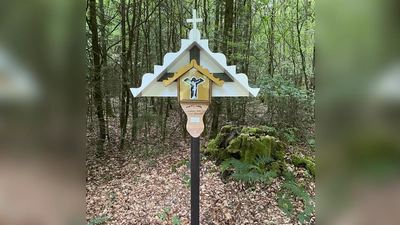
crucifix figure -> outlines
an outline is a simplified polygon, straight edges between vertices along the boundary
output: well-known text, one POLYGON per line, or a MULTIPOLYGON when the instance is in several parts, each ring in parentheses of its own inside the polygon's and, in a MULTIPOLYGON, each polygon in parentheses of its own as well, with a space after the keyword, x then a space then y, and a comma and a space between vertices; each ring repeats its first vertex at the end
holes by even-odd
POLYGON ((198 99, 198 85, 204 82, 204 79, 200 77, 201 78, 191 77, 192 78, 187 77, 183 80, 186 84, 190 85, 190 90, 191 88, 190 95, 190 99, 198 99))
POLYGON ((197 28, 197 23, 199 22, 203 22, 203 19, 201 18, 197 18, 196 13, 196 9, 193 9, 193 18, 191 19, 187 19, 188 24, 189 23, 193 23, 193 29, 196 30, 197 28))

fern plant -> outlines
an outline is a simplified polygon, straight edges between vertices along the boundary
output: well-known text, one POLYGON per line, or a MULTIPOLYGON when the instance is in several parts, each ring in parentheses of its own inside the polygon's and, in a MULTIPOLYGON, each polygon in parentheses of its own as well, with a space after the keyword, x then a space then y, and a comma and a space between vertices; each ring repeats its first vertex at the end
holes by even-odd
POLYGON ((270 163, 275 161, 275 159, 269 156, 261 155, 263 156, 256 157, 254 160, 254 164, 259 167, 261 168, 265 168, 266 165, 270 164, 270 163))
POLYGON ((169 206, 165 206, 167 207, 164 207, 164 211, 160 213, 161 212, 157 213, 157 215, 160 219, 164 221, 168 216, 168 215, 170 211, 170 207, 169 206))
POLYGON ((232 169, 236 172, 229 177, 237 181, 242 181, 247 183, 251 183, 260 182, 270 183, 270 178, 273 178, 277 176, 277 173, 274 171, 268 171, 264 172, 264 166, 274 160, 269 157, 259 157, 255 159, 255 165, 250 164, 246 162, 243 162, 234 158, 228 159, 222 162, 221 167, 222 173, 229 169, 232 169))
POLYGON ((304 189, 300 187, 296 184, 296 180, 293 174, 288 172, 284 174, 286 181, 281 184, 281 191, 277 192, 278 199, 278 203, 280 207, 286 214, 289 218, 294 212, 294 208, 292 202, 293 198, 291 196, 299 198, 305 203, 305 209, 301 213, 297 215, 297 219, 298 219, 300 223, 304 223, 304 221, 310 222, 310 217, 314 211, 314 207, 312 203, 314 201, 304 189))
POLYGON ((108 220, 109 220, 108 218, 104 217, 95 217, 91 219, 87 224, 88 225, 92 225, 101 224, 107 221, 108 220))
POLYGON ((182 222, 180 219, 175 216, 173 216, 172 219, 172 224, 175 225, 180 225, 182 222))

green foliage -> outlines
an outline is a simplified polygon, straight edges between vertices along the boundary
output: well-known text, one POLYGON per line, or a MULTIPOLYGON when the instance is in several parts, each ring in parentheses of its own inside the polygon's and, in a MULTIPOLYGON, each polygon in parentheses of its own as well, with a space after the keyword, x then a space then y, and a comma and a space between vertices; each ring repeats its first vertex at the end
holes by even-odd
POLYGON ((278 160, 284 160, 284 144, 273 136, 269 136, 267 131, 260 127, 248 127, 242 128, 229 126, 229 130, 227 127, 223 127, 217 137, 209 142, 206 153, 212 156, 210 157, 220 162, 229 158, 233 157, 254 165, 255 158, 263 156, 267 157, 271 157, 278 160), (228 132, 230 133, 223 133, 228 132))
POLYGON ((106 191, 106 195, 110 196, 109 197, 110 204, 115 201, 115 193, 114 192, 106 191))
POLYGON ((236 172, 237 173, 246 173, 254 169, 257 170, 261 169, 259 167, 246 162, 243 162, 234 158, 230 158, 230 159, 225 160, 221 165, 222 172, 230 168, 233 168, 236 172))
POLYGON ((186 164, 187 160, 186 162, 186 159, 183 159, 179 161, 176 166, 178 168, 186 164))
POLYGON ((171 165, 171 170, 173 173, 177 172, 176 167, 176 165, 171 165))
POLYGON ((190 188, 191 186, 191 182, 190 175, 184 173, 182 174, 183 178, 182 185, 183 183, 182 188, 190 188))
POLYGON ((296 179, 293 173, 287 171, 283 173, 283 177, 285 178, 285 181, 290 182, 296 182, 296 179))
POLYGON ((147 167, 149 168, 153 168, 157 167, 157 161, 153 159, 151 159, 147 161, 147 167))
POLYGON ((295 154, 292 154, 291 157, 292 162, 294 166, 298 167, 302 167, 306 168, 309 173, 314 177, 315 177, 315 160, 310 157, 308 157, 302 158, 295 154))
POLYGON ((208 170, 207 169, 207 173, 212 173, 217 172, 217 169, 214 167, 212 168, 208 170))
POLYGON ((232 126, 228 125, 226 125, 222 127, 220 131, 222 133, 230 133, 232 129, 232 126))
POLYGON ((278 203, 279 207, 283 210, 288 217, 293 213, 294 209, 291 199, 282 191, 277 193, 278 199, 278 203))
POLYGON ((248 183, 262 182, 269 183, 271 178, 277 177, 276 171, 263 171, 262 166, 263 166, 262 162, 273 162, 270 158, 263 157, 265 158, 257 158, 257 164, 261 166, 254 165, 232 158, 226 160, 221 164, 222 174, 228 169, 232 169, 236 172, 229 177, 237 181, 242 181, 248 183))
POLYGON ((311 150, 315 151, 315 139, 311 138, 313 139, 308 139, 307 141, 309 145, 309 146, 311 149, 311 150))
POLYGON ((241 132, 243 133, 258 134, 263 134, 264 132, 265 131, 261 129, 256 127, 247 127, 243 128, 241 132))
MULTIPOLYGON (((297 185, 295 176, 291 172, 284 171, 282 174, 285 179, 285 182, 281 184, 281 191, 277 192, 279 206, 286 214, 289 218, 294 212, 293 200, 297 198, 301 199, 305 205, 305 209, 296 216, 301 224, 305 221, 310 221, 310 217, 314 211, 314 207, 312 203, 314 201, 304 189, 305 185, 304 183, 297 185)), ((277 162, 271 158, 265 157, 259 157, 254 165, 232 158, 223 161, 221 165, 222 173, 230 169, 234 169, 234 173, 230 177, 234 180, 249 183, 263 182, 269 184, 271 179, 278 175, 275 170, 269 170, 264 172, 260 165, 271 165, 277 162)), ((254 187, 250 187, 249 190, 255 189, 254 187)))
MULTIPOLYGON (((165 206, 163 210, 163 212, 158 212, 157 215, 162 221, 165 221, 167 219, 171 208, 169 206, 165 206)), ((172 224, 177 225, 181 224, 183 222, 180 219, 175 216, 173 216, 172 219, 172 224)))
POLYGON ((292 144, 298 143, 299 139, 297 135, 299 131, 299 129, 297 128, 293 128, 289 127, 291 128, 284 128, 281 132, 282 139, 287 143, 292 144))
POLYGON ((286 172, 284 176, 286 180, 285 182, 281 184, 281 191, 277 192, 278 200, 278 204, 280 207, 286 214, 289 218, 294 212, 293 201, 296 198, 300 198, 304 202, 305 208, 302 212, 297 215, 297 218, 301 224, 305 221, 309 222, 315 207, 312 204, 314 201, 304 189, 304 184, 298 186, 296 183, 296 179, 292 173, 286 172))
POLYGON ((182 221, 180 219, 175 216, 174 217, 173 215, 172 220, 173 225, 178 225, 182 223, 182 221))
POLYGON ((274 77, 264 76, 260 83, 261 87, 260 98, 268 107, 268 109, 265 113, 265 124, 273 124, 277 128, 279 136, 284 141, 288 143, 295 143, 307 136, 307 132, 314 120, 314 110, 315 97, 313 92, 309 92, 302 87, 298 87, 292 79, 277 74, 274 77))
POLYGON ((278 174, 274 171, 268 171, 264 173, 255 172, 239 173, 235 173, 231 175, 231 178, 237 181, 242 181, 248 183, 264 182, 265 183, 270 184, 271 181, 270 180, 271 178, 275 178, 277 175, 278 174))
POLYGON ((163 212, 161 212, 157 213, 157 215, 160 219, 164 221, 168 216, 169 211, 170 213, 170 208, 169 206, 165 206, 163 212))
POLYGON ((106 217, 95 217, 91 219, 87 224, 88 225, 94 225, 101 224, 107 221, 108 220, 110 219, 106 217))
POLYGON ((284 160, 284 154, 285 156, 284 149, 284 143, 278 140, 274 141, 276 142, 272 142, 272 146, 271 155, 272 157, 278 160, 284 160))
POLYGON ((266 131, 268 135, 272 136, 276 136, 278 135, 277 131, 275 127, 265 126, 261 126, 262 129, 266 131))
POLYGON ((262 167, 275 161, 275 159, 269 156, 262 155, 260 156, 255 158, 254 160, 254 164, 259 167, 262 168, 262 167))

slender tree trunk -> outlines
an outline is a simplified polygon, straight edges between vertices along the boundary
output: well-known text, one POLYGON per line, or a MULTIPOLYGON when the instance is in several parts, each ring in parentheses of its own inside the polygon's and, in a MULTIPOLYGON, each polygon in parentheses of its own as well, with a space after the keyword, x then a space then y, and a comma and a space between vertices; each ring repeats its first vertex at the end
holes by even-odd
MULTIPOLYGON (((133 84, 136 88, 137 87, 139 86, 141 81, 140 79, 140 75, 138 75, 139 71, 139 67, 138 63, 139 59, 139 45, 140 31, 139 26, 136 30, 135 40, 136 39, 135 45, 134 56, 134 65, 133 76, 136 76, 136 80, 135 78, 133 84)), ((138 105, 139 107, 139 100, 136 98, 132 98, 132 127, 131 134, 132 140, 136 140, 138 131, 138 125, 137 120, 139 116, 138 105)), ((139 0, 138 7, 138 13, 135 15, 138 15, 135 23, 139 25, 140 17, 141 13, 142 15, 142 0, 139 0)))
MULTIPOLYGON (((246 49, 246 57, 243 68, 243 73, 247 74, 249 76, 250 55, 251 47, 252 34, 253 30, 252 15, 252 1, 248 1, 248 5, 246 9, 247 9, 248 14, 247 19, 248 23, 246 23, 245 28, 245 33, 247 34, 246 49)), ((254 75, 254 81, 258 80, 257 79, 256 75, 255 77, 254 75)))
POLYGON ((308 84, 308 80, 306 72, 306 66, 305 57, 301 42, 301 30, 300 26, 299 9, 299 0, 297 0, 296 3, 296 16, 297 22, 296 20, 297 37, 301 59, 301 66, 302 72, 304 79, 304 83, 307 91, 309 89, 308 84))
POLYGON ((313 53, 312 66, 313 76, 311 82, 311 86, 312 90, 316 91, 315 90, 315 44, 314 42, 313 53))
POLYGON ((296 52, 297 52, 294 46, 295 46, 294 28, 290 30, 291 44, 291 60, 293 64, 292 76, 294 80, 295 86, 296 87, 300 87, 301 85, 302 76, 298 76, 297 71, 297 57, 296 52))
POLYGON ((269 57, 268 68, 268 72, 271 77, 274 77, 274 58, 275 40, 275 9, 276 9, 275 5, 275 1, 274 0, 272 1, 271 14, 271 19, 269 33, 269 57))
POLYGON ((219 120, 219 116, 221 109, 221 101, 220 99, 217 99, 213 100, 212 115, 212 120, 211 127, 209 135, 209 139, 215 138, 218 132, 219 120))
POLYGON ((166 132, 167 120, 169 116, 169 112, 171 103, 171 100, 172 99, 168 98, 167 103, 165 116, 164 118, 162 132, 163 130, 162 135, 162 141, 165 141, 166 137, 166 132))
POLYGON ((104 95, 103 97, 105 101, 105 122, 106 136, 108 141, 110 141, 109 129, 107 128, 109 127, 108 122, 108 117, 113 117, 115 116, 113 112, 110 100, 110 96, 109 89, 106 82, 107 82, 107 77, 109 76, 109 72, 107 58, 107 44, 106 25, 104 7, 104 0, 99 0, 99 9, 100 13, 99 17, 100 23, 100 35, 101 49, 102 55, 101 59, 102 75, 101 74, 103 85, 102 86, 104 91, 104 95))
MULTIPOLYGON (((100 26, 101 38, 102 58, 101 63, 102 65, 104 77, 108 77, 109 75, 108 58, 107 41, 107 37, 106 22, 104 8, 104 0, 99 0, 100 18, 100 26)), ((109 88, 106 84, 104 88, 105 97, 104 95, 105 100, 106 114, 106 120, 107 118, 108 117, 115 117, 115 116, 110 99, 111 98, 109 88)), ((106 136, 109 137, 109 135, 106 136)))
POLYGON ((99 138, 97 142, 97 155, 104 155, 104 145, 106 136, 105 123, 104 113, 103 106, 103 97, 101 85, 101 61, 100 63, 101 55, 101 49, 99 45, 98 34, 97 14, 96 9, 96 0, 89 0, 89 17, 90 29, 92 33, 92 40, 93 66, 94 96, 94 101, 96 108, 96 113, 99 123, 99 138))
POLYGON ((206 38, 209 38, 208 29, 208 15, 207 0, 203 0, 203 5, 204 21, 204 27, 203 25, 204 29, 206 38))
MULTIPOLYGON (((234 3, 233 5, 233 0, 225 0, 225 6, 224 25, 224 33, 223 31, 224 36, 224 40, 222 48, 222 51, 225 55, 230 56, 232 52, 231 48, 232 47, 228 45, 228 42, 232 41, 232 37, 233 17, 233 9, 234 3)), ((232 60, 228 57, 228 65, 232 63, 229 60, 232 60)))
MULTIPOLYGON (((214 138, 216 135, 218 131, 218 127, 219 119, 218 120, 219 114, 219 109, 217 109, 221 106, 218 106, 219 102, 218 100, 213 100, 210 106, 210 113, 212 118, 211 121, 210 129, 209 138, 214 138)), ((216 14, 214 26, 215 26, 214 37, 214 41, 213 52, 218 52, 219 50, 219 45, 221 37, 220 38, 219 31, 221 30, 220 27, 222 23, 220 23, 220 15, 221 17, 220 9, 221 1, 223 0, 216 0, 216 7, 215 5, 216 14)))
POLYGON ((221 0, 216 0, 215 19, 214 28, 215 26, 214 37, 213 52, 218 52, 219 48, 219 43, 220 37, 219 33, 220 19, 220 8, 221 0))
POLYGON ((122 150, 124 146, 126 136, 129 107, 129 101, 130 97, 129 88, 128 67, 126 41, 126 19, 127 13, 126 6, 126 2, 125 0, 121 0, 121 34, 122 38, 121 43, 122 52, 121 57, 122 62, 121 65, 123 83, 122 86, 123 87, 122 91, 123 95, 121 107, 122 116, 121 120, 122 122, 120 143, 119 144, 119 149, 122 150))

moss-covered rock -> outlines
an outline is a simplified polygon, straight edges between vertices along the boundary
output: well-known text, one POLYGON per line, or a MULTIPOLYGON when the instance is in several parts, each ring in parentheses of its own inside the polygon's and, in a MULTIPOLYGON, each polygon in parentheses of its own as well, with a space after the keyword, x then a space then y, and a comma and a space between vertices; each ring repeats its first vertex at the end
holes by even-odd
MULTIPOLYGON (((252 128, 243 128, 228 126, 223 126, 215 139, 211 140, 208 145, 205 153, 208 154, 218 162, 221 162, 232 157, 248 163, 253 164, 256 158, 265 156, 274 158, 276 160, 284 160, 284 143, 271 136, 267 135, 267 133, 264 129, 256 127, 252 128)), ((283 166, 279 165, 280 169, 278 170, 282 171, 283 166)))
POLYGON ((219 152, 224 151, 228 152, 228 155, 237 158, 238 155, 241 160, 249 163, 253 163, 255 158, 261 156, 271 156, 271 150, 273 139, 270 137, 263 137, 265 136, 259 137, 252 136, 247 133, 242 133, 237 137, 231 140, 226 148, 227 149, 220 149, 219 152))
POLYGON ((302 158, 295 154, 292 154, 291 156, 292 164, 297 167, 302 167, 306 168, 309 173, 314 177, 315 177, 315 160, 312 158, 307 156, 304 158, 302 158))
POLYGON ((306 159, 314 163, 315 163, 315 159, 309 156, 306 156, 305 159, 306 159))
POLYGON ((270 164, 268 168, 271 170, 278 171, 280 171, 280 166, 278 162, 273 162, 271 163, 270 164))
POLYGON ((264 133, 266 132, 262 129, 256 127, 252 128, 249 127, 245 128, 247 127, 243 128, 241 132, 244 133, 248 133, 254 135, 258 134, 259 135, 264 133))
POLYGON ((278 160, 283 160, 284 158, 285 153, 284 152, 284 143, 278 140, 273 142, 272 143, 272 151, 271 153, 272 157, 278 160))
POLYGON ((219 147, 222 141, 221 134, 220 132, 216 137, 215 139, 211 140, 208 144, 206 151, 207 154, 210 154, 212 158, 218 158, 219 152, 219 147))
POLYGON ((228 125, 226 125, 222 127, 220 131, 220 133, 230 133, 232 129, 232 126, 228 125))
POLYGON ((276 174, 279 175, 279 176, 283 174, 285 173, 283 172, 287 172, 287 167, 285 161, 281 160, 277 161, 270 163, 267 167, 268 170, 272 170, 278 173, 276 174))
POLYGON ((297 167, 305 167, 305 165, 306 165, 304 160, 297 155, 296 154, 292 154, 291 156, 292 164, 297 167))
POLYGON ((261 129, 264 130, 267 135, 274 136, 278 136, 277 130, 273 127, 265 126, 261 126, 261 129))
POLYGON ((307 164, 306 167, 306 168, 313 177, 315 177, 315 163, 309 163, 311 164, 307 164))

